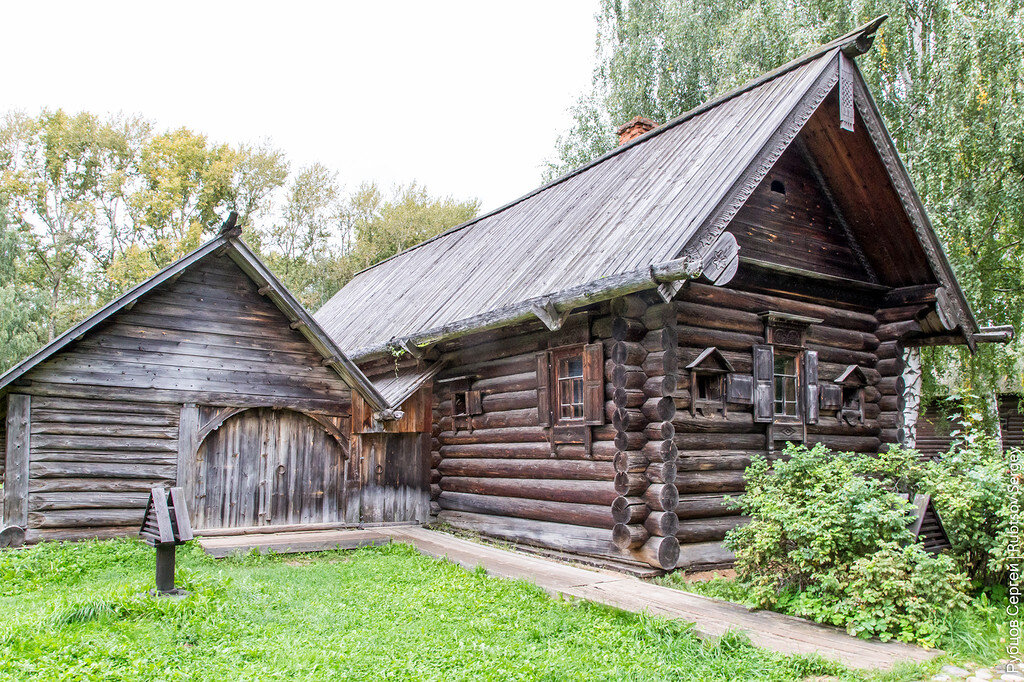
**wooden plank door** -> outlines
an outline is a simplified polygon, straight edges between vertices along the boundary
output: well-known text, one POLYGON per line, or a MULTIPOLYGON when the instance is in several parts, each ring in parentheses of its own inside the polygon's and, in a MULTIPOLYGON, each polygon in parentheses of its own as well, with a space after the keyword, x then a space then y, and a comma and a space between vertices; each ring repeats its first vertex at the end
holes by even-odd
POLYGON ((429 434, 405 433, 360 434, 354 441, 358 443, 358 452, 354 448, 352 456, 359 459, 359 496, 360 500, 359 521, 363 523, 402 522, 422 522, 426 520, 429 507, 429 434))
POLYGON ((195 527, 210 528, 343 522, 347 507, 345 453, 338 441, 320 424, 306 415, 288 410, 259 408, 247 410, 228 418, 202 442, 196 455, 197 471, 190 497, 195 503, 195 527))

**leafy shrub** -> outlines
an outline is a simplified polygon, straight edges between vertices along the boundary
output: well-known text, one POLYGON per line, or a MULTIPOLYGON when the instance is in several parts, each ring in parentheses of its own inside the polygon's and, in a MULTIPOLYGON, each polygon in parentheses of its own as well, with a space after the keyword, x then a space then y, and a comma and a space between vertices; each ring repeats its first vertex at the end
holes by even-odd
POLYGON ((820 444, 810 448, 790 445, 784 453, 787 458, 772 465, 764 457, 756 457, 746 471, 747 487, 738 504, 752 522, 731 532, 727 543, 737 554, 737 572, 748 577, 758 602, 770 607, 786 589, 802 589, 818 581, 820 576, 838 567, 848 566, 858 558, 876 551, 886 543, 908 542, 912 537, 907 529, 908 515, 912 508, 905 495, 897 494, 892 484, 882 479, 864 476, 866 468, 861 456, 848 453, 832 453, 820 444))
POLYGON ((937 605, 954 612, 967 607, 969 600, 965 592, 967 581, 951 555, 931 555, 916 544, 899 545, 887 542, 883 547, 823 576, 820 581, 794 597, 787 610, 797 615, 844 627, 852 634, 887 640, 891 637, 935 646, 948 631, 948 624, 937 614, 937 605))
POLYGON ((954 610, 966 604, 965 578, 951 557, 930 555, 912 541, 908 526, 913 508, 902 488, 908 484, 907 475, 920 475, 913 453, 894 449, 880 456, 831 452, 820 444, 809 449, 803 446, 787 446, 784 459, 770 465, 765 458, 756 458, 747 470, 747 491, 736 503, 752 521, 728 533, 727 544, 737 555, 737 579, 748 590, 750 603, 765 608, 773 608, 846 627, 852 634, 933 644, 949 629, 935 605, 954 610))
POLYGON ((955 553, 962 557, 976 588, 1002 584, 1007 574, 1012 539, 1010 531, 1013 505, 1020 509, 1021 501, 1019 486, 1012 486, 1013 465, 1020 467, 1024 453, 1015 449, 1003 453, 998 439, 984 428, 981 415, 967 410, 963 415, 954 415, 953 446, 937 460, 924 465, 920 477, 920 490, 931 495, 955 553))

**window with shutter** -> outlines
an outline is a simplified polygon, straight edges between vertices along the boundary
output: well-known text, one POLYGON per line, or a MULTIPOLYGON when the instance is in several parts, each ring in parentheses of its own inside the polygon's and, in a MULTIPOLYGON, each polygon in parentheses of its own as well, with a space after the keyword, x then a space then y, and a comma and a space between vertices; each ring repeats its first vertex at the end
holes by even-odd
POLYGON ((797 355, 793 353, 775 351, 774 356, 773 368, 774 392, 774 415, 777 420, 796 421, 799 417, 798 391, 799 387, 799 375, 797 355))
POLYGON ((603 344, 599 342, 584 346, 583 355, 584 421, 585 425, 603 425, 605 421, 604 400, 604 365, 603 344))
POLYGON ((775 398, 774 375, 774 352, 772 346, 766 345, 753 345, 753 367, 754 393, 753 397, 754 409, 754 419, 758 422, 772 422, 774 415, 775 398))
POLYGON ((466 397, 467 413, 471 415, 483 414, 482 397, 480 390, 471 390, 466 392, 466 397))
POLYGON ((834 413, 841 409, 842 405, 842 386, 833 383, 820 386, 820 397, 819 402, 821 411, 825 411, 834 413))
POLYGON ((807 350, 803 352, 802 364, 804 400, 804 418, 806 424, 814 424, 818 422, 819 411, 818 357, 817 351, 807 350))
POLYGON ((585 378, 584 373, 585 355, 583 346, 571 346, 550 351, 553 374, 551 387, 552 407, 552 423, 557 424, 579 424, 584 422, 585 396, 585 378))
POLYGON ((475 376, 467 375, 442 379, 437 382, 448 397, 448 414, 452 419, 452 428, 456 433, 461 428, 466 428, 472 431, 472 422, 471 417, 483 413, 481 391, 470 389, 475 376))
POLYGON ((727 415, 726 390, 727 377, 733 372, 733 366, 716 347, 710 347, 703 350, 686 368, 690 372, 691 415, 709 417, 727 415))
POLYGON ((559 347, 542 353, 538 357, 538 401, 539 419, 542 426, 550 427, 549 436, 556 455, 560 445, 583 445, 589 454, 592 437, 590 426, 603 424, 605 419, 604 410, 604 362, 603 347, 601 343, 559 347))
POLYGON ((863 400, 863 389, 858 386, 842 386, 842 407, 839 415, 846 424, 853 426, 864 423, 863 400))

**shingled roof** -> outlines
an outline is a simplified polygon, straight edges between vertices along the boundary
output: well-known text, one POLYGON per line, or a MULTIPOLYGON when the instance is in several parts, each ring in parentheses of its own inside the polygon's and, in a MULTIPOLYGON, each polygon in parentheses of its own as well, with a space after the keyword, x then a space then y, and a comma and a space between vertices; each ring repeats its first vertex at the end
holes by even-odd
MULTIPOLYGON (((568 290, 594 290, 591 300, 598 300, 604 283, 676 258, 698 262, 837 82, 841 56, 862 54, 869 46, 883 17, 617 148, 594 161, 494 211, 449 230, 361 272, 314 315, 325 330, 353 359, 364 359, 395 346, 424 344, 445 338, 453 328, 487 328, 522 320, 522 312, 551 303, 551 295, 568 290)), ((977 327, 921 207, 919 212, 926 225, 919 231, 937 278, 955 292, 963 327, 973 333, 977 327)))

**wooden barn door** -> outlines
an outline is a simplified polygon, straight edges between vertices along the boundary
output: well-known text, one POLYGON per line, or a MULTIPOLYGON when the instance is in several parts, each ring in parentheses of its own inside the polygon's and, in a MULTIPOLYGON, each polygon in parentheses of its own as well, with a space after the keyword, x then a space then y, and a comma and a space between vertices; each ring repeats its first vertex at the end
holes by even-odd
POLYGON ((359 497, 350 501, 358 504, 358 518, 361 523, 426 522, 429 510, 429 434, 403 433, 360 434, 355 440, 357 449, 353 454, 358 460, 357 488, 351 492, 359 497))
POLYGON ((294 411, 259 408, 245 411, 230 417, 207 436, 198 449, 191 478, 186 484, 196 528, 211 528, 340 522, 345 521, 346 468, 344 451, 336 439, 310 417, 294 411))

